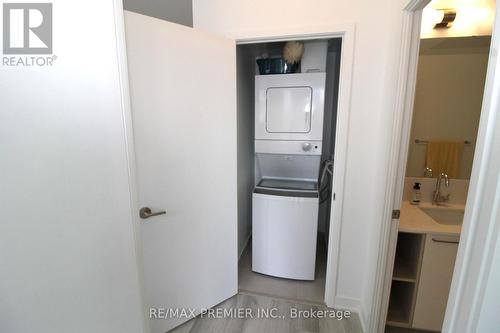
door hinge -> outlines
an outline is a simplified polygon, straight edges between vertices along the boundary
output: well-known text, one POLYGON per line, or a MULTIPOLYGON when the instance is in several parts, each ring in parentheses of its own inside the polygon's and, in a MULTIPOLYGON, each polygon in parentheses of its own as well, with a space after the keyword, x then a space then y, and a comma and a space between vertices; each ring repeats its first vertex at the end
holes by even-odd
POLYGON ((336 198, 336 193, 333 193, 333 200, 337 199, 336 198))
POLYGON ((392 219, 399 219, 400 217, 400 210, 398 209, 396 209, 392 211, 392 219))

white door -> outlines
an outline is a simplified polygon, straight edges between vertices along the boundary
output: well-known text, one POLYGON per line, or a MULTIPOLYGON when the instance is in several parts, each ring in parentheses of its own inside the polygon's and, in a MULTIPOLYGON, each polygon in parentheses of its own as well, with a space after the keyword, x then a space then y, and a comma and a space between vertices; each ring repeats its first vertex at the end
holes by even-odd
MULTIPOLYGON (((235 42, 147 16, 126 12, 125 17, 127 48, 140 207, 149 207, 154 212, 166 210, 166 214, 142 220, 142 235, 146 297, 149 307, 202 309, 213 306, 237 293, 237 208, 236 177, 236 75, 235 42)), ((151 319, 152 332, 164 332, 184 322, 187 318, 151 319)))

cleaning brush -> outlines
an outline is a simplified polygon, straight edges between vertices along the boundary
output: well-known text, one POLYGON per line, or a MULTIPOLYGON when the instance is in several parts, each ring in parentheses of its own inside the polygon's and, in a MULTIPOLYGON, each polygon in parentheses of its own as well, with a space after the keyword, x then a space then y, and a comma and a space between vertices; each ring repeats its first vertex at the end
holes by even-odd
POLYGON ((283 57, 288 64, 293 64, 298 63, 301 59, 304 52, 304 46, 302 42, 292 41, 290 41, 285 44, 283 51, 283 57))

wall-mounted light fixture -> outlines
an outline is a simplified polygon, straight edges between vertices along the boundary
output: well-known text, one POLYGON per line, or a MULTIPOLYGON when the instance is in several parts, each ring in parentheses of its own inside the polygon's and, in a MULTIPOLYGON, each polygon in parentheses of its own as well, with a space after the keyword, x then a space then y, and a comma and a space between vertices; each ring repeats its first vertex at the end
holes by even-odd
POLYGON ((449 28, 456 17, 456 11, 453 9, 442 9, 444 10, 439 10, 443 12, 443 16, 440 22, 434 25, 434 29, 438 29, 449 28))

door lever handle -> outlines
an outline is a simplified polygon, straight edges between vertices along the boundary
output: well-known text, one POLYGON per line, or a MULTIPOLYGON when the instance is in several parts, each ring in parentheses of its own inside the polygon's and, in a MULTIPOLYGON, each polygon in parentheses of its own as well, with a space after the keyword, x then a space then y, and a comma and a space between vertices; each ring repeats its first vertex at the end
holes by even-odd
POLYGON ((434 238, 432 238, 432 241, 439 243, 455 244, 459 244, 459 241, 443 240, 438 239, 434 238))
POLYGON ((166 211, 161 211, 153 213, 149 207, 144 207, 140 209, 139 214, 140 218, 145 219, 149 218, 150 217, 166 214, 166 211))

